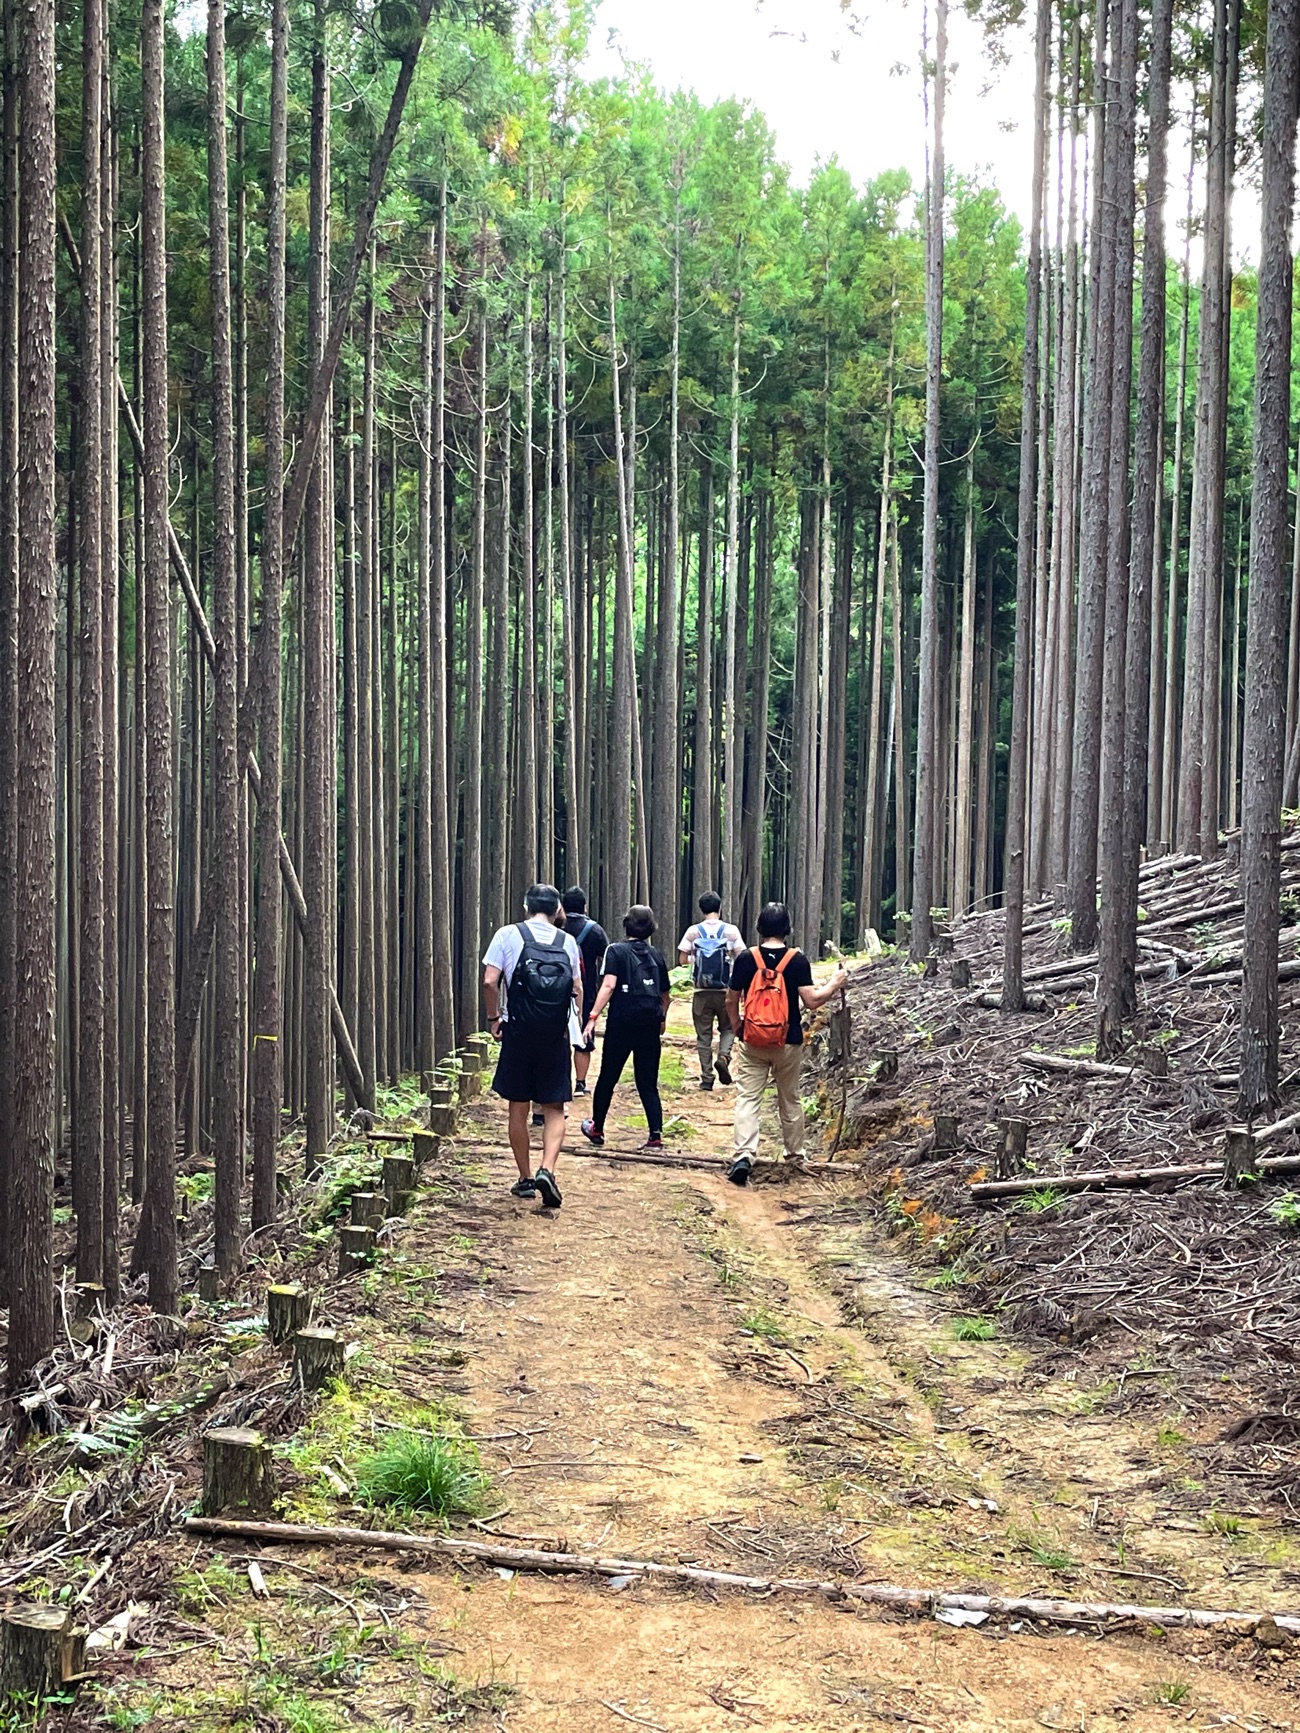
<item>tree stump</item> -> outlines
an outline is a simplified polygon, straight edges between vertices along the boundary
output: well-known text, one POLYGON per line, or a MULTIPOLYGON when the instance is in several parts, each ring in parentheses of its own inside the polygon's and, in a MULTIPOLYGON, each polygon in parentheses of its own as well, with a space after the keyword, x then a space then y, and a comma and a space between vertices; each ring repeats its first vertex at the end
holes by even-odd
POLYGON ((899 1068, 899 1057, 896 1050, 885 1050, 881 1054, 877 1064, 877 1081, 883 1083, 893 1081, 897 1076, 899 1068))
POLYGON ((491 1048, 491 1037, 485 1034, 475 1034, 468 1037, 465 1043, 465 1051, 475 1053, 479 1056, 481 1063, 480 1069, 486 1069, 491 1048))
POLYGON ((268 1336, 273 1343, 281 1345, 291 1340, 296 1333, 309 1324, 311 1311, 311 1298, 299 1283, 268 1287, 267 1292, 268 1336))
POLYGON ((960 1116, 938 1112, 934 1117, 934 1129, 932 1149, 935 1154, 953 1154, 959 1149, 958 1132, 960 1116))
POLYGON ((347 1225, 340 1228, 338 1277, 343 1278, 368 1265, 374 1245, 375 1231, 370 1225, 347 1225))
POLYGON ((304 1390, 315 1391, 342 1377, 344 1368, 344 1343, 337 1331, 329 1328, 311 1328, 299 1331, 293 1339, 294 1351, 294 1379, 304 1390))
POLYGON ((429 1091, 430 1109, 450 1108, 455 1106, 456 1092, 451 1086, 440 1082, 435 1088, 429 1091))
POLYGON ((200 1300, 209 1303, 218 1301, 220 1296, 219 1273, 214 1265, 204 1265, 199 1268, 197 1289, 200 1300))
POLYGON ((353 1192, 351 1197, 349 1219, 351 1226, 368 1226, 374 1211, 376 1192, 369 1190, 359 1190, 353 1192))
POLYGON ((417 1167, 433 1161, 436 1157, 438 1144, 437 1139, 431 1131, 420 1130, 413 1133, 412 1141, 412 1154, 417 1167))
POLYGON ((1029 1125, 1024 1119, 1004 1118, 999 1121, 999 1137, 995 1162, 995 1175, 998 1180, 1011 1179, 1025 1171, 1029 1125))
POLYGON ((939 959, 936 953, 932 953, 924 960, 924 971, 923 978, 927 981, 937 980, 939 975, 939 959))
POLYGON ((911 914, 906 912, 898 912, 895 917, 895 945, 900 949, 905 949, 910 945, 912 925, 911 914))
POLYGON ((445 1107, 431 1107, 429 1117, 429 1128, 436 1138, 449 1139, 455 1136, 457 1125, 457 1117, 455 1108, 451 1106, 445 1107))
POLYGON ((74 1628, 71 1610, 57 1605, 20 1602, 10 1607, 0 1619, 0 1698, 34 1707, 59 1691, 63 1683, 82 1671, 84 1656, 84 1634, 74 1628))
POLYGON ((477 1053, 466 1053, 461 1056, 460 1087, 460 1097, 462 1101, 478 1097, 482 1088, 483 1061, 477 1053))
POLYGON ((259 1431, 247 1428, 211 1428, 203 1434, 204 1460, 202 1512, 209 1517, 233 1511, 241 1513, 267 1513, 271 1508, 274 1496, 271 1450, 259 1431))
POLYGON ((968 959, 960 958, 955 958, 951 964, 950 973, 950 981, 954 989, 965 991, 971 987, 971 966, 968 959))
POLYGON ((78 1282, 75 1289, 75 1317, 79 1320, 92 1320, 102 1311, 105 1292, 104 1285, 94 1282, 78 1282))
POLYGON ((1253 1131, 1247 1126, 1231 1126, 1225 1131, 1224 1150, 1224 1178, 1226 1185, 1231 1186, 1257 1179, 1259 1174, 1257 1147, 1253 1131))
POLYGON ((427 1095, 432 1095, 442 1082, 440 1074, 434 1070, 425 1070, 422 1074, 422 1092, 427 1095))
POLYGON ((389 1216, 404 1214, 409 1206, 413 1196, 415 1167, 412 1157, 389 1155, 383 1159, 383 1190, 387 1205, 387 1212, 389 1216))
POLYGON ((955 937, 950 933, 938 933, 935 942, 936 952, 939 958, 947 958, 953 956, 955 951, 955 937))
POLYGON ((1140 1055, 1142 1065, 1149 1075, 1159 1078, 1167 1077, 1170 1071, 1168 1050, 1162 1047, 1151 1047, 1143 1050, 1140 1055))

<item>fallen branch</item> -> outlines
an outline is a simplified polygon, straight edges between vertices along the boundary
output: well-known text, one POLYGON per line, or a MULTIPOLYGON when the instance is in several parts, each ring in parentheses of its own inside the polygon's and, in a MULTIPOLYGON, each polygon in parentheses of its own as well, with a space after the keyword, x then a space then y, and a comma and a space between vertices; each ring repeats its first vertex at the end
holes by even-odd
MULTIPOLYGON (((1242 983, 1243 972, 1240 968, 1223 970, 1217 973, 1189 977, 1186 985, 1196 989, 1206 989, 1242 983)), ((1277 977, 1279 982, 1300 978, 1300 960, 1290 960, 1278 964, 1277 977)))
POLYGON ((887 1584, 789 1578, 764 1578, 688 1565, 620 1559, 528 1548, 511 1548, 435 1535, 417 1535, 364 1529, 190 1517, 184 1527, 192 1533, 317 1546, 351 1546, 425 1553, 508 1568, 606 1577, 633 1576, 759 1593, 819 1594, 833 1600, 852 1600, 924 1613, 953 1609, 1071 1624, 1112 1620, 1146 1623, 1167 1628, 1228 1629, 1247 1634, 1266 1619, 1291 1635, 1300 1636, 1300 1615, 1229 1611, 961 1594, 887 1584))
POLYGON ((1140 1066, 1112 1064, 1093 1060, 1026 1051, 1020 1057, 1022 1064, 1034 1069, 1071 1075, 1130 1080, 1135 1074, 1147 1075, 1140 1066))
MULTIPOLYGON (((1135 1169, 1100 1170, 1070 1174, 1041 1174, 1025 1179, 977 1182, 970 1186, 971 1197, 978 1202, 1000 1198, 1022 1196, 1046 1190, 1068 1193, 1107 1189, 1143 1187, 1148 1185, 1224 1178, 1224 1164, 1222 1160, 1209 1164, 1193 1164, 1135 1169)), ((1300 1156, 1263 1158, 1258 1165, 1261 1174, 1300 1172, 1300 1156)))

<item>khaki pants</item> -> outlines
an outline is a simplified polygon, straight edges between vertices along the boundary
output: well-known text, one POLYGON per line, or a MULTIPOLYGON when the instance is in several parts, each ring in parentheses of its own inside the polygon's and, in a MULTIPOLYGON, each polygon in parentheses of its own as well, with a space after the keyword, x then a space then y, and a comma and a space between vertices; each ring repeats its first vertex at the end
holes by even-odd
POLYGON ((734 1069, 737 1092, 734 1128, 734 1148, 737 1155, 755 1155, 759 1145, 761 1101, 769 1081, 775 1082, 777 1091, 777 1105, 786 1159, 802 1159, 805 1142, 805 1118, 800 1099, 800 1088, 803 1047, 798 1045, 763 1048, 750 1047, 742 1042, 737 1049, 739 1057, 734 1069))
POLYGON ((727 1062, 733 1046, 734 1034, 726 1014, 727 989, 698 988, 693 992, 692 1009, 702 1081, 708 1083, 714 1080, 713 1037, 715 1024, 720 1032, 718 1047, 719 1057, 727 1062))

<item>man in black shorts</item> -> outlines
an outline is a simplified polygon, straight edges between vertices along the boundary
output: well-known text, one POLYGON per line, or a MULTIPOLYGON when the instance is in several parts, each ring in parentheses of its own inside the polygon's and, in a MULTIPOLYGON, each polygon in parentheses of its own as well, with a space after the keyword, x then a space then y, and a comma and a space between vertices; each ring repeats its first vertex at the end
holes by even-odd
POLYGON ((562 897, 566 929, 578 946, 582 970, 582 1003, 578 1026, 583 1032, 583 1046, 575 1048, 574 1065, 576 1079, 574 1094, 581 1097, 588 1094, 587 1080, 595 1040, 585 1033, 602 980, 604 956, 610 942, 604 928, 588 916, 586 892, 575 885, 564 892, 562 897))
POLYGON ((534 883, 525 894, 526 921, 497 930, 485 954, 484 991, 490 1031, 502 1042, 492 1088, 509 1103, 509 1140, 520 1175, 511 1192, 519 1198, 540 1197, 545 1208, 559 1208, 562 1199, 554 1173, 564 1132, 565 1105, 572 1097, 569 1019, 581 1006, 580 956, 574 939, 553 923, 560 910, 560 896, 554 886, 534 883), (535 1177, 532 1172, 528 1113, 535 1102, 543 1116, 543 1156, 535 1177))

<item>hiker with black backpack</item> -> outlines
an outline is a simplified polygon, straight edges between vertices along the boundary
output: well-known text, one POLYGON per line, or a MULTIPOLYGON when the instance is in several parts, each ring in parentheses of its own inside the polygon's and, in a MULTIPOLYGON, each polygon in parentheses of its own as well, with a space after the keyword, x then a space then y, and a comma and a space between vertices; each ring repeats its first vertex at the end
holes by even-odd
POLYGON ((686 930, 677 946, 681 965, 691 967, 693 988, 692 1013, 700 1065, 700 1089, 707 1092, 714 1088, 715 1064, 713 1046, 715 1026, 718 1032, 716 1076, 725 1086, 731 1083, 730 1057, 735 1037, 725 1010, 733 960, 747 949, 739 929, 720 918, 721 899, 715 892, 705 892, 697 902, 703 918, 686 930))
POLYGON ((605 1123, 614 1091, 629 1056, 633 1061, 636 1087, 647 1119, 648 1136, 641 1149, 652 1152, 662 1149, 663 1114, 658 1085, 662 1038, 670 1001, 669 967, 661 951, 649 943, 657 925, 652 908, 639 904, 629 910, 623 921, 627 941, 611 944, 605 954, 603 979, 584 1032, 593 1039, 596 1023, 608 1004, 609 1013, 591 1117, 582 1122, 581 1132, 593 1145, 603 1145, 605 1123))
POLYGON ((792 921, 784 904, 768 903, 758 916, 759 943, 734 962, 727 1000, 728 1017, 740 1043, 736 1070, 737 1096, 734 1127, 734 1157, 726 1177, 737 1185, 747 1184, 759 1143, 761 1102, 769 1081, 774 1082, 786 1160, 801 1160, 804 1154, 805 1120, 800 1093, 802 1050, 802 1009, 818 1009, 838 993, 849 977, 842 965, 821 988, 814 985, 812 967, 806 955, 788 943, 792 921))
POLYGON ((582 970, 582 1006, 579 1018, 582 1046, 575 1044, 574 1065, 576 1080, 573 1094, 584 1097, 588 1092, 587 1080, 595 1041, 585 1032, 602 981, 604 956, 610 942, 606 931, 587 914, 587 895, 581 887, 573 886, 564 892, 562 898, 566 929, 575 940, 579 951, 582 970))
POLYGON ((568 932, 554 924, 560 912, 560 894, 551 884, 533 884, 525 895, 526 921, 497 930, 484 956, 484 986, 489 1028, 502 1044, 492 1088, 509 1103, 509 1141, 520 1173, 511 1195, 526 1199, 540 1197, 544 1207, 554 1209, 562 1204, 555 1171, 564 1132, 565 1106, 572 1097, 570 1017, 581 1004, 581 971, 578 947, 568 932), (532 1170, 529 1125, 530 1106, 536 1102, 543 1121, 543 1155, 535 1176, 532 1170))

